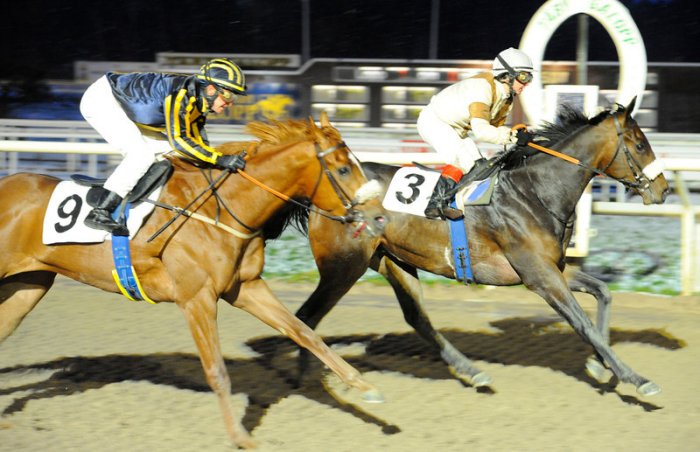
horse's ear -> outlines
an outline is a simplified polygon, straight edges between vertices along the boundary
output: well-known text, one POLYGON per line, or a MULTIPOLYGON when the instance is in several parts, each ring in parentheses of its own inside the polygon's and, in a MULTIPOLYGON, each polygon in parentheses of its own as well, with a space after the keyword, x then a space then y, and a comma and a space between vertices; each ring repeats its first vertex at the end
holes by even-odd
POLYGON ((637 96, 635 96, 626 108, 626 113, 628 117, 630 117, 634 108, 636 102, 637 96))
POLYGON ((331 124, 325 110, 321 112, 320 118, 320 122, 322 127, 329 127, 332 125, 331 124))
POLYGON ((310 127, 312 131, 317 129, 317 127, 314 119, 313 116, 309 116, 309 119, 310 127))

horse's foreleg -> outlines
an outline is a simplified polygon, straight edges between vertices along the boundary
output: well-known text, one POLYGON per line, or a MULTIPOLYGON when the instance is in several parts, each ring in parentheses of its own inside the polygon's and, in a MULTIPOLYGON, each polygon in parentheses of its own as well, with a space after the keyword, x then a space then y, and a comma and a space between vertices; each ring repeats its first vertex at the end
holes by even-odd
MULTIPOLYGON (((597 318, 596 325, 605 340, 609 345, 609 325, 612 296, 607 286, 604 282, 585 273, 578 269, 576 269, 571 272, 566 274, 569 286, 572 291, 591 294, 597 301, 597 318)), ((592 356, 587 360, 586 369, 590 376, 600 382, 607 381, 610 376, 600 356, 592 356)))
POLYGON ((295 341, 299 345, 309 350, 341 378, 343 382, 363 392, 363 400, 370 402, 382 402, 383 398, 377 389, 363 379, 360 373, 329 347, 324 342, 315 332, 290 312, 275 296, 263 280, 257 279, 242 284, 239 296, 233 305, 248 312, 295 341))
POLYGON ((216 296, 187 301, 180 305, 196 345, 205 374, 207 382, 217 396, 223 416, 225 425, 229 436, 236 445, 243 448, 255 448, 255 443, 239 420, 242 416, 235 416, 231 403, 231 382, 221 352, 216 318, 217 314, 216 296))
POLYGON ((660 392, 660 388, 654 383, 637 374, 628 366, 621 361, 611 348, 603 335, 594 325, 580 306, 570 290, 561 272, 554 266, 541 261, 532 263, 532 255, 525 258, 526 265, 518 267, 524 270, 519 272, 525 285, 546 300, 548 304, 560 314, 585 341, 592 345, 596 353, 603 358, 620 381, 633 384, 641 395, 652 395, 660 392))
MULTIPOLYGON (((296 316, 314 331, 321 321, 366 271, 369 266, 369 257, 362 252, 354 252, 346 250, 343 255, 334 254, 322 255, 318 252, 315 256, 320 276, 319 282, 315 290, 297 311, 296 316)), ((298 360, 299 382, 309 367, 309 352, 303 347, 300 351, 298 360)))
POLYGON ((12 276, 0 282, 0 343, 12 334, 26 316, 44 296, 53 284, 56 274, 50 272, 36 272, 24 273, 12 276))
POLYGON ((490 376, 480 370, 464 355, 458 350, 441 334, 435 330, 428 316, 421 306, 420 301, 423 297, 421 287, 415 267, 402 266, 387 257, 383 257, 376 270, 389 281, 399 301, 406 322, 413 327, 424 340, 439 351, 442 358, 449 366, 450 372, 457 378, 474 387, 488 386, 491 382, 490 376))

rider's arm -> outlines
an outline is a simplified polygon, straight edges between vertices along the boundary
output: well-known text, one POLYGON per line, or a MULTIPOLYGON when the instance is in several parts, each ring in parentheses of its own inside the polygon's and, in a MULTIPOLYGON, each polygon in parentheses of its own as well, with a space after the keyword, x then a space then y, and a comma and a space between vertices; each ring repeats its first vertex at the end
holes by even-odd
POLYGON ((496 127, 490 124, 490 107, 486 104, 479 102, 474 102, 469 105, 470 121, 471 130, 476 140, 500 145, 511 143, 511 131, 509 127, 503 126, 496 127))
POLYGON ((203 136, 200 130, 201 118, 201 113, 196 107, 196 98, 187 96, 187 89, 182 89, 167 96, 164 105, 164 110, 166 121, 166 132, 170 143, 174 150, 190 158, 203 161, 208 163, 215 164, 217 159, 221 154, 207 144, 206 135, 203 136))

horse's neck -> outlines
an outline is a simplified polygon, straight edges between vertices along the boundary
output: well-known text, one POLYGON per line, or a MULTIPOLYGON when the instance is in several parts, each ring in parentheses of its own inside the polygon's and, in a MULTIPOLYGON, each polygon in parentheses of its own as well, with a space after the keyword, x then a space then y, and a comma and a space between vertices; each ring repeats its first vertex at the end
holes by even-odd
MULTIPOLYGON (((519 184, 525 184, 522 188, 526 193, 530 189, 543 206, 560 221, 567 221, 575 211, 576 206, 594 173, 557 157, 546 155, 540 155, 535 162, 527 163, 520 173, 518 180, 519 184)), ((595 149, 593 145, 579 137, 568 142, 557 150, 588 164, 595 149)))
MULTIPOLYGON (((219 184, 216 191, 217 195, 230 211, 246 225, 255 229, 261 228, 285 203, 281 196, 291 197, 308 195, 305 191, 306 186, 303 182, 306 178, 305 173, 311 165, 310 153, 303 143, 287 145, 260 147, 252 152, 244 170, 246 174, 263 186, 261 186, 239 174, 230 174, 225 181, 219 184)), ((197 181, 192 189, 195 195, 206 189, 208 182, 202 176, 190 173, 190 177, 197 181)), ((223 206, 218 206, 213 196, 204 195, 208 199, 201 208, 213 215, 223 206)), ((231 224, 236 222, 224 213, 222 217, 223 222, 231 224)), ((211 177, 216 178, 219 174, 217 170, 211 177)))

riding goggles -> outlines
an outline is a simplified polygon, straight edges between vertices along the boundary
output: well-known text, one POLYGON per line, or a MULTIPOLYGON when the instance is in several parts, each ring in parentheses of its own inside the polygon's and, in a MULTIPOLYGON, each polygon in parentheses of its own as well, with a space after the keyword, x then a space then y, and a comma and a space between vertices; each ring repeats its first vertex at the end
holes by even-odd
POLYGON ((234 101, 237 99, 238 95, 230 91, 222 89, 217 88, 217 92, 218 94, 225 102, 229 103, 234 101))
POLYGON ((516 74, 515 78, 517 81, 524 85, 530 83, 533 79, 533 73, 524 71, 520 71, 516 74))

